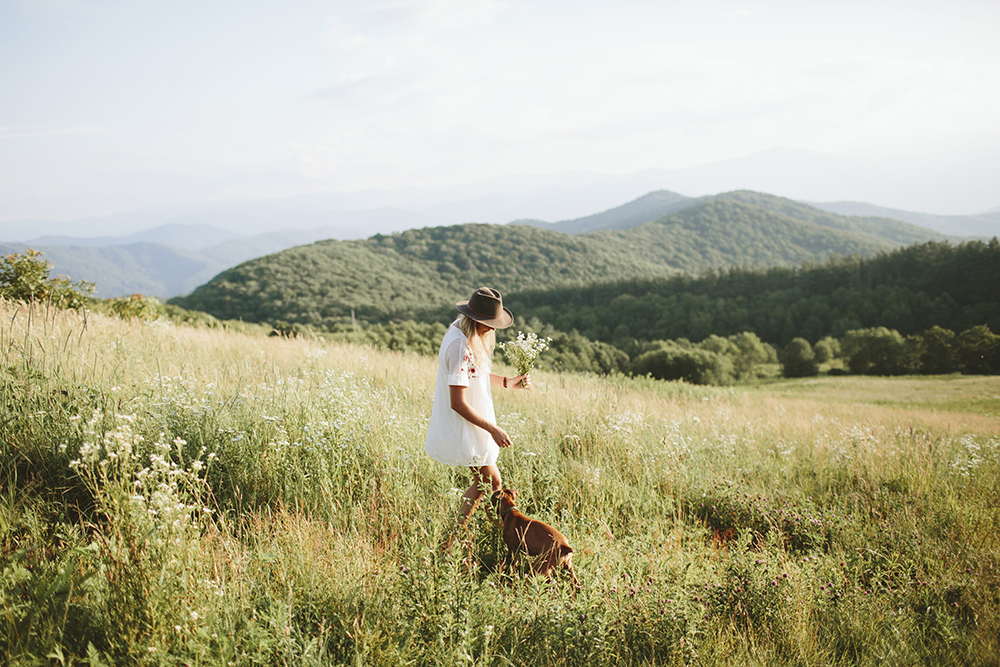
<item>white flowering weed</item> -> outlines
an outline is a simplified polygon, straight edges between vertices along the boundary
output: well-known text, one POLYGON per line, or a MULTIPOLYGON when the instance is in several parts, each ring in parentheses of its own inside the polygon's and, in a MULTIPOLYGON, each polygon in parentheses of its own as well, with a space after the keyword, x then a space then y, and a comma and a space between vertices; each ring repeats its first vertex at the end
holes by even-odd
POLYGON ((515 368, 520 376, 527 374, 533 369, 534 363, 542 351, 548 349, 548 343, 552 341, 551 337, 543 339, 532 333, 525 334, 519 330, 516 340, 498 343, 506 358, 515 368))
MULTIPOLYGON (((158 544, 184 539, 189 530, 198 526, 200 516, 211 513, 211 509, 203 504, 208 488, 200 474, 208 464, 198 456, 185 467, 175 461, 183 457, 184 439, 174 437, 169 443, 164 433, 147 449, 143 435, 133 432, 136 415, 115 415, 116 427, 100 434, 106 415, 96 409, 84 426, 84 441, 80 446, 77 458, 69 462, 92 494, 98 507, 113 521, 127 523, 158 544)), ((65 445, 59 448, 66 451, 65 445)))

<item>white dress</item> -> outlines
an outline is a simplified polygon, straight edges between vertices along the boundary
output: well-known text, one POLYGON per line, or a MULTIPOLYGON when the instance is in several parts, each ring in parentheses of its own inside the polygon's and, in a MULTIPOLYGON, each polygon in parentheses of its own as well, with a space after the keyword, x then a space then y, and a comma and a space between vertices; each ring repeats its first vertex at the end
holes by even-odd
POLYGON ((434 399, 424 451, 432 458, 444 464, 468 467, 494 465, 499 455, 499 447, 488 432, 472 424, 452 409, 450 401, 450 386, 467 386, 466 397, 471 407, 486 420, 492 423, 496 422, 492 399, 489 373, 476 368, 465 334, 453 324, 445 334, 439 352, 439 364, 434 399))

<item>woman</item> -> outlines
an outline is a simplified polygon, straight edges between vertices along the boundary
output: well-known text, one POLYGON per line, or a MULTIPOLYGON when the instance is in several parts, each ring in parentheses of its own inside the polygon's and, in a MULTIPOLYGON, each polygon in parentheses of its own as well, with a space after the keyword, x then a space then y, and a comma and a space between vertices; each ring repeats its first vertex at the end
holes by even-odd
POLYGON ((496 464, 500 448, 512 445, 509 435, 497 425, 492 400, 491 385, 506 388, 529 388, 530 378, 526 375, 510 378, 491 373, 491 361, 495 343, 495 330, 509 327, 513 322, 513 315, 502 304, 501 294, 494 289, 483 287, 476 290, 469 300, 457 303, 458 317, 445 334, 439 352, 439 364, 433 405, 425 447, 426 454, 442 463, 469 467, 473 473, 473 481, 463 495, 459 508, 459 526, 463 525, 475 509, 485 487, 495 491, 501 489, 501 477, 496 464))

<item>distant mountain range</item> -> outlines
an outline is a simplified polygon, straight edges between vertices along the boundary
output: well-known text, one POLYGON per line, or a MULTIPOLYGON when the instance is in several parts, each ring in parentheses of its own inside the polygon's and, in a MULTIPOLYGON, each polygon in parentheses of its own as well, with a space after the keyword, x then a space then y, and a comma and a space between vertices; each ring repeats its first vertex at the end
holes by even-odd
POLYGON ((944 234, 885 218, 843 216, 771 195, 740 191, 691 200, 669 192, 653 193, 600 215, 554 225, 538 222, 502 225, 474 224, 425 228, 349 241, 322 241, 250 260, 224 272, 173 303, 223 318, 273 322, 280 320, 329 328, 350 321, 351 313, 370 321, 434 318, 436 313, 449 314, 455 301, 476 285, 488 284, 504 291, 540 290, 625 280, 657 278, 731 267, 797 266, 807 261, 822 263, 834 255, 870 256, 919 241, 944 241, 944 234), (592 229, 585 233, 569 234, 551 229, 592 229))
POLYGON ((175 223, 171 223, 126 236, 105 236, 83 237, 64 235, 45 235, 24 241, 24 245, 41 246, 65 245, 94 247, 115 246, 125 246, 135 243, 154 243, 189 250, 201 250, 244 236, 234 232, 203 224, 186 225, 175 223))
MULTIPOLYGON (((942 176, 931 177, 919 161, 908 160, 892 163, 859 163, 810 151, 777 147, 736 158, 680 169, 646 169, 626 174, 604 174, 585 171, 495 177, 462 184, 361 190, 353 192, 320 192, 252 200, 161 205, 65 222, 42 220, 0 220, 0 242, 25 242, 41 236, 126 237, 167 224, 211 226, 243 236, 291 229, 300 230, 321 226, 341 228, 333 238, 352 239, 417 227, 477 222, 504 223, 517 219, 572 220, 603 211, 653 191, 667 190, 693 197, 743 189, 774 193, 803 202, 872 201, 910 211, 982 211, 997 208, 995 177, 1000 154, 983 154, 942 176)), ((927 226, 945 234, 959 234, 963 231, 927 226)), ((164 244, 197 249, 175 242, 164 244)))
MULTIPOLYGON (((370 237, 372 232, 389 233, 427 224, 423 214, 391 208, 326 214, 312 209, 323 205, 321 195, 314 200, 302 197, 297 211, 271 209, 218 207, 211 216, 204 211, 166 218, 175 221, 126 236, 79 237, 64 235, 37 236, 28 242, 0 244, 0 253, 21 252, 30 246, 45 253, 55 273, 96 282, 99 297, 141 293, 167 298, 188 293, 222 271, 254 258, 323 239, 349 240, 370 237), (266 228, 275 214, 286 214, 288 223, 331 223, 307 228, 250 234, 255 229, 266 228)), ((1000 211, 973 216, 935 216, 849 203, 807 205, 783 198, 741 191, 708 197, 694 198, 659 189, 603 212, 553 223, 536 220, 517 220, 512 223, 576 235, 605 230, 625 230, 720 199, 745 202, 795 219, 834 229, 871 236, 876 243, 889 242, 886 248, 920 241, 954 239, 956 235, 943 230, 970 230, 989 233, 991 223, 1000 231, 1000 211), (847 216, 832 209, 858 211, 847 216), (909 224, 900 221, 907 216, 909 224)), ((702 261, 678 261, 674 269, 689 270, 703 268, 702 261)), ((830 252, 853 252, 843 249, 830 252)))
POLYGON ((24 252, 29 247, 44 252, 44 258, 53 264, 53 273, 96 283, 96 296, 107 298, 137 293, 166 298, 187 293, 227 268, 250 259, 296 246, 334 237, 344 231, 342 227, 316 227, 305 230, 290 230, 239 237, 227 231, 204 225, 179 225, 171 224, 127 237, 97 237, 93 238, 57 237, 43 237, 24 243, 0 243, 0 253, 24 252), (144 240, 158 238, 165 240, 161 244, 144 240))
POLYGON ((894 219, 945 233, 952 236, 989 238, 1000 235, 1000 207, 974 215, 957 215, 945 216, 905 211, 856 202, 843 202, 817 203, 809 202, 810 206, 842 215, 855 216, 871 216, 894 219))
POLYGON ((187 293, 227 268, 252 258, 331 236, 328 232, 318 229, 258 235, 250 237, 231 239, 205 249, 192 251, 156 243, 136 242, 119 245, 78 245, 0 244, 0 254, 22 253, 30 247, 44 253, 44 258, 53 264, 53 273, 96 283, 95 296, 106 298, 138 293, 165 298, 187 293))
MULTIPOLYGON (((885 216, 879 216, 864 212, 831 215, 816 205, 810 205, 778 197, 746 191, 738 191, 707 197, 691 198, 667 191, 655 191, 620 206, 591 216, 553 223, 536 220, 518 220, 511 224, 529 225, 571 234, 579 234, 605 229, 628 229, 689 208, 697 207, 714 200, 730 200, 748 203, 800 220, 842 230, 867 234, 905 245, 920 241, 956 239, 958 237, 885 216)), ((943 217, 912 214, 931 218, 943 217)), ((974 216, 953 216, 960 219, 974 216)), ((978 216, 984 220, 988 220, 987 216, 978 216)))

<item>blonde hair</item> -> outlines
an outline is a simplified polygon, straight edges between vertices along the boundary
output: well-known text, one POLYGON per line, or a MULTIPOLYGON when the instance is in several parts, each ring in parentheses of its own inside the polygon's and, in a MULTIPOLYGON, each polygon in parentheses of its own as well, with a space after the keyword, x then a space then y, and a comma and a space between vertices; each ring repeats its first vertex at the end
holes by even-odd
POLYGON ((460 313, 455 321, 455 325, 463 332, 468 340, 468 345, 473 357, 476 368, 485 373, 491 372, 493 355, 496 343, 495 332, 492 328, 485 334, 479 335, 476 321, 460 313))

